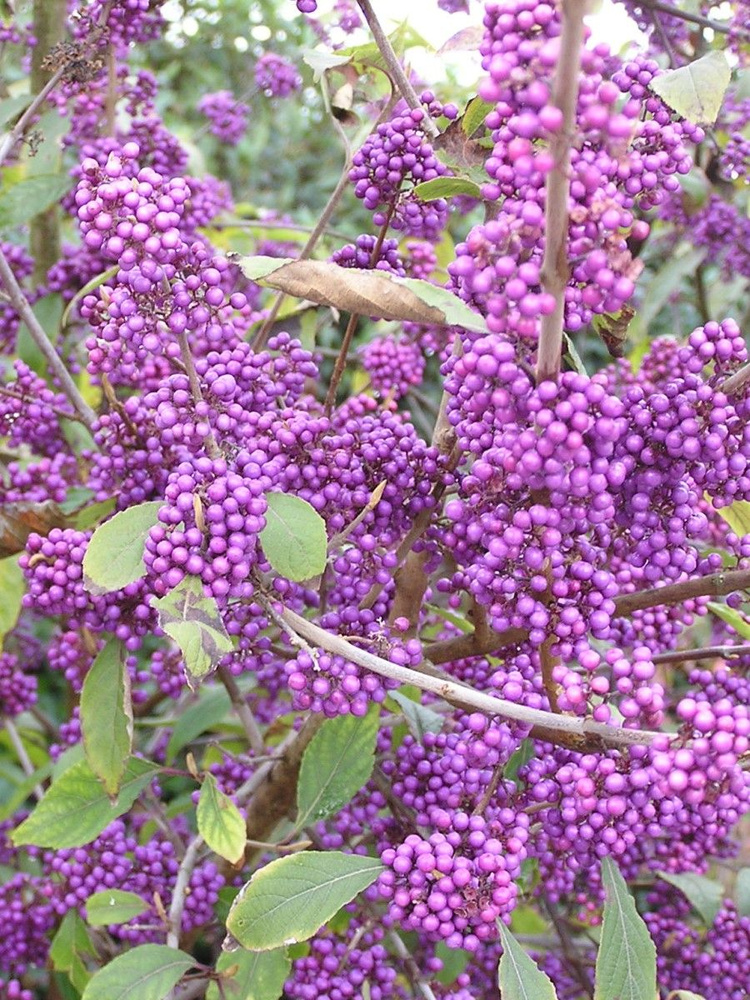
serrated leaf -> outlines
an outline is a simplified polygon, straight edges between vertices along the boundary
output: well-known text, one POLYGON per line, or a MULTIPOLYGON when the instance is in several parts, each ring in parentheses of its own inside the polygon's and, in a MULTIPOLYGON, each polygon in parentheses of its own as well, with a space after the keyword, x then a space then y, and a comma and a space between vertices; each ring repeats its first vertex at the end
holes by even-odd
POLYGON ((741 916, 750 916, 750 868, 745 867, 738 872, 735 887, 735 897, 738 914, 741 916))
POLYGON ((602 859, 602 881, 606 891, 600 947, 597 956, 594 1000, 657 1000, 656 975, 656 950, 645 923, 638 913, 625 881, 616 864, 609 856, 602 859))
POLYGON ((662 99, 673 111, 695 124, 714 124, 718 116, 731 76, 729 64, 723 51, 713 50, 690 64, 663 73, 653 78, 649 88, 662 99))
POLYGON ((349 714, 325 721, 308 746, 302 758, 297 789, 297 813, 296 828, 301 829, 339 811, 369 781, 374 765, 374 757, 378 728, 378 711, 376 706, 361 718, 349 714))
POLYGON ((116 793, 132 749, 133 723, 129 673, 126 666, 124 645, 116 640, 110 640, 95 658, 85 678, 81 694, 80 705, 81 728, 86 756, 91 769, 99 777, 110 797, 116 793))
POLYGON ((282 996, 284 983, 288 977, 291 967, 291 961, 284 948, 261 952, 240 951, 232 953, 223 952, 217 961, 216 972, 223 973, 229 969, 236 968, 232 976, 221 980, 224 988, 224 994, 220 995, 217 983, 212 981, 209 985, 206 994, 206 1000, 277 1000, 282 996))
POLYGON ((135 893, 116 889, 109 889, 94 893, 87 898, 85 903, 87 923, 91 926, 107 926, 125 923, 145 912, 149 908, 149 904, 141 897, 135 893))
POLYGON ((95 950, 87 928, 76 909, 71 909, 65 915, 51 943, 49 955, 54 969, 67 975, 72 984, 79 993, 83 992, 91 976, 87 968, 85 958, 95 956, 95 950))
POLYGON ((662 871, 657 871, 658 877, 672 885, 682 892, 705 923, 707 927, 711 927, 721 906, 723 897, 723 889, 721 884, 702 875, 690 872, 673 874, 662 871))
POLYGON ((204 776, 197 808, 197 819, 198 831, 211 850, 235 865, 243 858, 247 836, 245 822, 236 805, 219 789, 214 775, 208 772, 204 776))
POLYGON ((235 900, 227 920, 227 930, 240 945, 250 950, 265 951, 310 938, 316 931, 359 893, 372 884, 383 869, 382 864, 375 858, 344 854, 336 851, 320 852, 306 851, 276 860, 257 871, 235 900))
POLYGON ((750 624, 738 610, 731 608, 727 605, 716 602, 709 602, 706 607, 714 614, 735 630, 739 636, 745 639, 750 639, 750 624))
POLYGON ((477 183, 467 178, 459 177, 437 177, 414 186, 413 192, 420 200, 425 201, 454 197, 460 195, 466 195, 476 198, 481 198, 481 189, 477 183))
POLYGON ((426 732, 437 733, 442 730, 445 720, 441 715, 413 700, 398 690, 389 693, 389 697, 393 699, 401 708, 410 731, 419 742, 423 741, 426 732))
POLYGON ((163 501, 150 501, 129 508, 116 514, 96 529, 89 542, 83 559, 84 585, 91 593, 98 594, 119 590, 140 579, 145 575, 146 570, 143 558, 146 539, 150 530, 158 522, 158 512, 163 505, 163 501))
POLYGON ((180 749, 202 733, 211 729, 226 717, 231 708, 231 699, 224 688, 202 692, 198 702, 181 712, 174 725, 166 748, 166 762, 171 764, 180 749))
POLYGON ((2 646, 2 641, 9 631, 15 627, 22 607, 22 599, 26 588, 24 575, 18 564, 18 557, 12 556, 0 560, 0 593, 2 597, 0 604, 0 650, 2 646))
POLYGON ((729 526, 731 530, 740 538, 750 533, 750 502, 746 501, 738 500, 724 507, 717 508, 716 512, 729 526))
POLYGON ((528 955, 501 921, 498 924, 503 951, 500 961, 498 977, 501 997, 505 1000, 557 1000, 557 995, 553 984, 549 978, 528 955))
POLYGON ((83 846, 91 842, 115 819, 130 809, 140 793, 160 770, 156 764, 132 756, 128 762, 116 802, 111 802, 104 788, 86 760, 77 761, 57 778, 33 811, 11 834, 11 839, 16 846, 27 845, 57 849, 83 846))
POLYGON ((327 557, 327 536, 325 523, 322 518, 308 502, 296 496, 280 493, 265 493, 268 508, 265 515, 266 524, 259 537, 265 555, 275 571, 290 580, 299 582, 313 578, 324 571, 327 557))
POLYGON ((439 325, 459 325, 476 332, 487 332, 485 320, 448 290, 419 279, 398 278, 383 271, 345 268, 330 262, 306 260, 293 261, 267 257, 240 257, 236 260, 246 277, 290 295, 355 314, 439 325))
POLYGON ((134 948, 117 957, 92 977, 83 993, 82 1000, 163 1000, 180 980, 195 964, 195 959, 183 952, 165 945, 145 944, 134 948))
POLYGON ((158 611, 160 628, 172 638, 180 648, 189 680, 201 678, 214 669, 222 657, 233 650, 234 646, 226 631, 216 599, 206 596, 201 580, 194 576, 185 576, 180 584, 163 597, 152 601, 152 606, 158 611))
POLYGON ((72 187, 70 175, 66 174, 41 174, 26 178, 0 192, 0 230, 7 229, 27 223, 38 214, 45 211, 60 200, 72 187))

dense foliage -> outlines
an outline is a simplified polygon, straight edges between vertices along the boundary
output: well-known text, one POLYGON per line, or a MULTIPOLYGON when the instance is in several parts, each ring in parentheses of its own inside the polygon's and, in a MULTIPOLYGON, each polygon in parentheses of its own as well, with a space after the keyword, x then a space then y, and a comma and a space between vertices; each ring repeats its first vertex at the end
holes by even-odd
POLYGON ((750 8, 747 1, 623 0, 641 43, 605 44, 592 37, 582 0, 419 0, 389 37, 368 0, 58 0, 0 2, 0 448, 0 999, 336 999, 745 1000, 750 994, 750 367, 750 8), (410 62, 431 47, 419 33, 438 10, 447 15, 440 78, 421 80, 410 62))

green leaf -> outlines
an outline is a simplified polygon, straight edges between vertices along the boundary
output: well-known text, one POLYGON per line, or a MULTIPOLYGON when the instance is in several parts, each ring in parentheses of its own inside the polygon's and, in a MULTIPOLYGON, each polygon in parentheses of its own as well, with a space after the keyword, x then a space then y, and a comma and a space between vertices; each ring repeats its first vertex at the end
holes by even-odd
POLYGON ((594 1000, 657 1000, 656 975, 656 950, 645 923, 638 913, 625 881, 616 864, 609 856, 602 859, 602 880, 607 896, 603 912, 601 942, 596 962, 596 978, 594 1000))
POLYGON ((588 375, 585 365, 577 349, 573 338, 568 334, 564 332, 563 339, 565 347, 564 356, 570 365, 571 369, 584 376, 588 375))
POLYGON ((79 993, 83 992, 91 976, 87 968, 85 956, 95 956, 95 950, 87 928, 76 909, 71 909, 66 913, 50 946, 50 957, 53 969, 66 973, 70 981, 79 993))
POLYGON ((658 876, 682 892, 710 929, 722 904, 723 890, 721 884, 702 875, 689 872, 673 874, 662 871, 656 871, 658 876))
POLYGON ((686 277, 693 275, 708 254, 706 248, 690 247, 684 244, 671 254, 666 262, 645 284, 644 295, 638 310, 629 327, 628 334, 634 344, 645 337, 653 321, 686 277))
POLYGON ((68 303, 63 313, 61 322, 63 327, 67 326, 70 317, 77 304, 87 295, 94 291, 106 282, 115 277, 119 270, 119 265, 113 265, 113 266, 89 280, 74 296, 68 303))
POLYGON ((738 635, 744 639, 750 639, 750 624, 738 610, 731 608, 727 605, 716 602, 709 602, 706 607, 737 632, 738 635))
POLYGON ((225 688, 203 690, 196 704, 192 705, 179 715, 172 729, 166 751, 166 763, 171 764, 179 750, 205 731, 210 730, 224 720, 231 708, 231 701, 225 688))
POLYGON ((443 727, 445 720, 441 715, 413 700, 397 689, 389 693, 389 697, 393 699, 399 706, 403 713, 410 731, 416 740, 422 742, 426 732, 439 733, 443 727))
POLYGON ((230 977, 222 979, 224 993, 220 995, 217 983, 211 982, 206 993, 206 1000, 278 1000, 282 995, 284 983, 288 977, 291 967, 291 961, 284 948, 261 952, 222 952, 216 965, 216 971, 221 974, 232 968, 236 969, 230 977))
POLYGON ((452 985, 460 974, 464 972, 470 960, 470 953, 460 948, 449 948, 444 941, 439 941, 435 948, 435 953, 442 963, 442 968, 436 974, 436 980, 445 985, 452 985))
POLYGON ((395 280, 404 285, 418 296, 423 303, 442 312, 444 324, 450 326, 455 325, 471 331, 483 333, 487 332, 486 323, 482 317, 472 310, 458 297, 444 288, 434 285, 421 279, 407 278, 400 278, 395 280))
POLYGON ((247 836, 245 822, 236 805, 219 789, 214 775, 207 771, 203 780, 197 810, 197 819, 198 831, 212 851, 235 865, 243 858, 247 836))
POLYGON ((92 977, 83 993, 82 1000, 163 1000, 184 975, 195 965, 195 960, 184 952, 164 945, 146 944, 134 948, 117 957, 92 977))
POLYGON ((551 980, 532 960, 501 921, 498 922, 503 952, 499 966, 499 980, 500 992, 503 1000, 557 1000, 557 995, 551 980))
POLYGON ((443 198, 448 198, 460 195, 468 195, 475 198, 481 198, 481 190, 479 185, 469 178, 461 177, 438 177, 416 185, 413 190, 415 195, 421 200, 426 202, 443 198))
POLYGON ((90 540, 83 561, 84 585, 91 593, 100 594, 119 590, 144 577, 146 570, 143 559, 145 544, 148 533, 158 520, 158 512, 163 505, 163 501, 150 501, 129 508, 116 514, 96 529, 90 540))
POLYGON ((738 500, 725 507, 717 508, 716 512, 729 526, 731 530, 740 538, 750 533, 750 502, 741 500, 738 500))
POLYGON ((22 600, 25 589, 25 579, 23 573, 18 564, 18 556, 11 556, 0 560, 0 593, 2 597, 0 604, 0 650, 2 646, 2 640, 16 625, 22 606, 22 600))
POLYGON ((116 802, 111 802, 102 785, 85 759, 75 763, 57 778, 28 818, 13 831, 11 838, 15 846, 30 845, 56 849, 82 846, 91 842, 115 819, 130 809, 140 793, 158 772, 159 768, 151 762, 132 757, 128 762, 116 802))
POLYGON ((140 896, 132 892, 114 889, 109 889, 94 893, 87 898, 86 903, 87 923, 91 926, 108 926, 126 923, 149 909, 149 904, 140 896))
POLYGON ((152 601, 152 606, 158 611, 160 628, 175 641, 181 651, 189 681, 203 677, 213 669, 224 655, 235 648, 226 631, 216 600, 205 595, 202 581, 196 576, 185 576, 180 584, 163 597, 152 601))
POLYGON ((290 580, 300 582, 317 576, 324 571, 327 557, 327 536, 325 523, 322 518, 308 502, 296 496, 273 492, 264 494, 269 507, 265 513, 266 524, 259 537, 266 557, 275 571, 290 580))
POLYGON ((717 118, 732 74, 725 54, 719 50, 713 50, 690 64, 666 72, 654 78, 650 84, 650 89, 660 97, 672 110, 692 123, 713 125, 717 118))
MULTIPOLYGON (((18 96, 6 98, 0 102, 0 128, 13 123, 33 100, 33 95, 27 94, 23 94, 18 96)), ((1 11, 0 12, 3 16, 7 16, 1 11)))
POLYGON ((82 736, 87 759, 92 771, 99 777, 109 795, 116 794, 132 749, 133 723, 129 673, 126 666, 124 645, 116 640, 110 640, 95 658, 85 678, 81 694, 80 709, 82 736))
POLYGON ((745 867, 738 872, 735 887, 735 896, 738 914, 741 916, 750 916, 750 868, 745 867))
POLYGON ((68 174, 42 174, 25 179, 0 191, 0 230, 4 230, 27 223, 37 215, 58 202, 72 188, 72 182, 68 174))
POLYGON ((237 897, 227 920, 227 929, 240 945, 250 950, 263 951, 308 939, 340 909, 375 880, 384 867, 377 859, 333 851, 323 852, 306 851, 275 860, 256 872, 237 897))
POLYGON ((461 126, 463 131, 467 137, 471 138, 478 129, 483 126, 486 118, 489 113, 494 110, 495 105, 477 96, 468 103, 464 112, 461 118, 461 126))
POLYGON ((524 765, 534 756, 534 744, 532 739, 525 739, 509 758, 503 770, 503 778, 510 780, 516 783, 519 781, 518 775, 521 768, 524 765))
POLYGON ((356 717, 349 714, 325 721, 308 746, 302 758, 297 789, 297 814, 296 827, 300 829, 338 812, 369 781, 374 765, 374 757, 378 728, 378 709, 376 705, 363 717, 356 717))
POLYGON ((238 261, 245 276, 249 279, 255 281, 266 278, 284 266, 293 262, 294 258, 281 258, 259 255, 244 256, 238 261))
MULTIPOLYGON (((51 343, 56 342, 60 328, 60 321, 64 304, 61 294, 53 293, 42 298, 33 304, 32 311, 51 343)), ((20 324, 16 341, 17 354, 20 360, 24 361, 35 373, 47 379, 49 374, 46 358, 34 341, 25 323, 20 324)))

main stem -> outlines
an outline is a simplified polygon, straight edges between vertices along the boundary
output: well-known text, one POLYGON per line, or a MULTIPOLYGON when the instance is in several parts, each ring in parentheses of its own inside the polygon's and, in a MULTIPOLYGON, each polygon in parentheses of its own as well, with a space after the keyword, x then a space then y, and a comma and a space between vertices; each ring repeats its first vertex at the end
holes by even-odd
POLYGON ((550 142, 550 151, 555 163, 547 178, 545 213, 545 251, 541 271, 541 282, 546 292, 553 296, 555 305, 551 313, 542 317, 537 359, 537 383, 547 379, 556 380, 560 369, 566 287, 569 279, 569 264, 567 254, 569 215, 568 205, 570 186, 570 147, 575 132, 581 53, 584 37, 585 0, 562 0, 562 27, 559 59, 553 87, 552 103, 561 110, 563 118, 560 129, 550 142))

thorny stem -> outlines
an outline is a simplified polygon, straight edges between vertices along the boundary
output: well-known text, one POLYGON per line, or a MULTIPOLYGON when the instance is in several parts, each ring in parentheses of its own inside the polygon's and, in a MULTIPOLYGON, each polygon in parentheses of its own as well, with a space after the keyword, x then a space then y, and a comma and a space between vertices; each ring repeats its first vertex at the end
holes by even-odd
POLYGON ((0 250, 0 280, 4 285, 13 306, 21 319, 25 323, 34 342, 43 354, 51 372, 59 383, 62 390, 87 428, 92 429, 97 418, 95 412, 85 401, 63 362, 34 313, 29 302, 17 281, 5 254, 0 250))
POLYGON ((542 317, 537 358, 537 383, 549 379, 556 380, 560 369, 565 299, 565 292, 569 276, 569 264, 567 256, 569 213, 568 205, 570 186, 570 149, 575 130, 581 54, 584 37, 585 0, 563 0, 560 51, 552 94, 552 104, 561 110, 563 117, 561 126, 550 142, 550 151, 555 163, 547 178, 545 213, 545 249, 541 272, 541 281, 545 291, 554 296, 555 306, 551 313, 542 317))
MULTIPOLYGON (((407 76, 393 48, 378 19, 370 0, 357 0, 359 6, 362 11, 380 52, 397 87, 409 107, 413 109, 423 109, 417 94, 407 76)), ((439 129, 426 113, 422 125, 433 139, 439 134, 439 129)))

